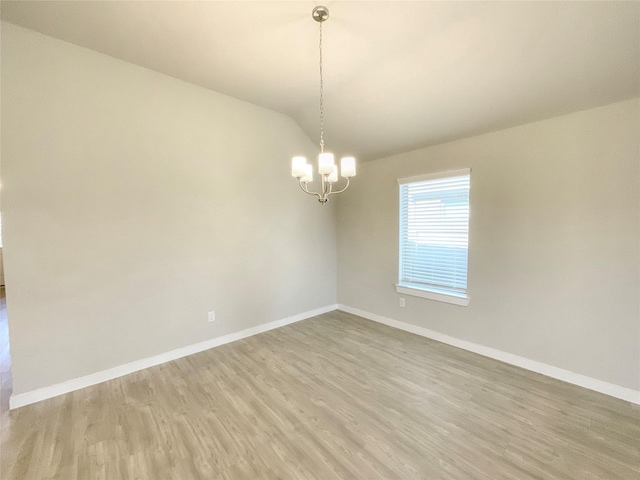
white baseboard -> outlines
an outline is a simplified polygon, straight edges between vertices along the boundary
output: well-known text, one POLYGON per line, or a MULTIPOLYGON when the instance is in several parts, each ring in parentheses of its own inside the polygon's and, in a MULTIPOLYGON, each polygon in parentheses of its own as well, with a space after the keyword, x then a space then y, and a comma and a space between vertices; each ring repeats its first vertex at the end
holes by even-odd
POLYGON ((488 347, 452 337, 438 332, 385 317, 345 305, 338 305, 338 309, 379 323, 428 338, 516 366, 553 378, 640 405, 640 391, 638 391, 599 380, 512 354, 488 347))
POLYGON ((10 396, 10 409, 14 409, 110 380, 141 370, 206 350, 242 339, 335 310, 339 307, 334 304, 298 314, 220 337, 215 338, 202 342, 136 361, 81 377, 50 386, 19 394, 10 396))

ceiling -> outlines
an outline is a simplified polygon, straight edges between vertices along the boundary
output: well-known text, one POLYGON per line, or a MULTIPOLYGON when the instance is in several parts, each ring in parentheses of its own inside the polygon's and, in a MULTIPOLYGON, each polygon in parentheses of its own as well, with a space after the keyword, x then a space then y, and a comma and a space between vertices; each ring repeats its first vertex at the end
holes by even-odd
MULTIPOLYGON (((366 160, 640 96, 640 2, 517 2, 324 1, 331 15, 324 25, 325 135, 327 149, 340 155, 349 153, 366 160)), ((1 1, 1 19, 291 116, 314 142, 319 138, 318 101, 318 25, 311 17, 311 10, 319 2, 286 1, 1 1)))

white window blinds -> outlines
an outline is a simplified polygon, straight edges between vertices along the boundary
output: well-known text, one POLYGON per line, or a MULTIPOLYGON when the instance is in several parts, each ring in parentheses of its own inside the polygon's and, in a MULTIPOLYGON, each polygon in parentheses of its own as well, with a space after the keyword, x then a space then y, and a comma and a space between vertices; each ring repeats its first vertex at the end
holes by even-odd
POLYGON ((399 285, 445 294, 466 297, 467 287, 470 170, 463 170, 435 175, 402 179, 398 181, 400 185, 400 258, 399 285))

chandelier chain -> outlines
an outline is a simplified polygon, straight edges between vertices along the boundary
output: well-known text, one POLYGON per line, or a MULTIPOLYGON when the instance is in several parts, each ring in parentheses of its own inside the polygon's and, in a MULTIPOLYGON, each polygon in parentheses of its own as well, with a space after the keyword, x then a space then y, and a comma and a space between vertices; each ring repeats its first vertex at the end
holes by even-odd
POLYGON ((322 22, 319 22, 319 55, 320 89, 320 105, 319 103, 320 111, 320 151, 323 152, 324 146, 324 116, 323 93, 323 55, 322 32, 322 22))

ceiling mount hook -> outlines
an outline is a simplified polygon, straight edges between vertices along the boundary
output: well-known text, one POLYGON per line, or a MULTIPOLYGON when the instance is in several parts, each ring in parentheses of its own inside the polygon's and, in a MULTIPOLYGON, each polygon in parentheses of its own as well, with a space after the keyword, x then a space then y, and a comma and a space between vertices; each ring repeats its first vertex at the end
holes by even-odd
POLYGON ((318 22, 323 22, 328 19, 329 13, 329 11, 327 7, 323 6, 316 6, 312 11, 312 18, 318 22))

